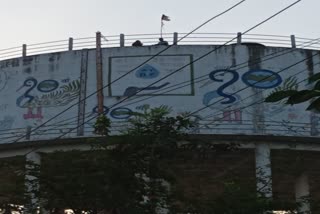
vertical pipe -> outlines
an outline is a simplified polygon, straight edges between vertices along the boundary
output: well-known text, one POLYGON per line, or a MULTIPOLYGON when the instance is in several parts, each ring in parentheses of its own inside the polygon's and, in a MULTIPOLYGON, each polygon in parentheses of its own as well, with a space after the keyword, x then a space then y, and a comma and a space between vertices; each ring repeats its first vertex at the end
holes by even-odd
POLYGON ((240 45, 241 45, 242 41, 242 34, 243 33, 239 32, 237 34, 237 44, 240 45))
POLYGON ((26 133, 26 140, 30 140, 31 136, 31 131, 32 127, 31 126, 27 126, 26 133))
POLYGON ((120 47, 124 47, 125 45, 125 35, 124 34, 120 34, 120 47))
POLYGON ((22 49, 22 57, 26 57, 27 55, 27 45, 25 44, 23 44, 22 49))
POLYGON ((98 108, 98 113, 101 114, 103 113, 103 105, 104 107, 103 99, 103 82, 102 59, 101 40, 101 34, 102 33, 98 32, 96 34, 96 68, 97 86, 97 90, 98 108))
POLYGON ((177 45, 178 41, 178 33, 176 32, 174 32, 173 39, 173 45, 177 45))
POLYGON ((79 99, 78 118, 78 122, 77 135, 79 136, 83 136, 84 134, 85 113, 86 95, 87 76, 88 58, 88 51, 87 49, 83 49, 81 53, 81 62, 80 81, 80 94, 79 99))
POLYGON ((68 46, 68 50, 71 51, 73 50, 73 39, 71 36, 69 39, 68 46))
POLYGON ((296 48, 296 44, 295 35, 292 35, 290 36, 291 40, 291 44, 292 48, 296 48))

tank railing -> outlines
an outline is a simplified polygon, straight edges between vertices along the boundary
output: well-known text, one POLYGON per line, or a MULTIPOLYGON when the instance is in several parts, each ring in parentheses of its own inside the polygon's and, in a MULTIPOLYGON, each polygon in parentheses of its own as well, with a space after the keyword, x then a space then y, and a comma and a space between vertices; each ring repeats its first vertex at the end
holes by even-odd
MULTIPOLYGON (((162 38, 170 43, 168 44, 183 45, 221 45, 235 38, 230 44, 257 43, 268 46, 280 47, 303 48, 320 50, 320 39, 314 39, 299 37, 292 35, 287 36, 279 35, 248 34, 243 35, 240 33, 194 33, 180 41, 179 40, 188 34, 186 33, 179 33, 175 32, 173 33, 164 33, 162 38)), ((19 57, 23 57, 40 54, 86 49, 92 49, 96 48, 97 37, 92 37, 74 38, 70 37, 69 39, 31 44, 24 44, 21 46, 3 49, 0 49, 0 60, 2 60, 19 57)), ((101 47, 103 48, 132 46, 132 45, 136 40, 140 40, 144 46, 155 45, 158 43, 159 34, 137 34, 127 35, 123 34, 117 35, 105 35, 101 34, 101 47)))

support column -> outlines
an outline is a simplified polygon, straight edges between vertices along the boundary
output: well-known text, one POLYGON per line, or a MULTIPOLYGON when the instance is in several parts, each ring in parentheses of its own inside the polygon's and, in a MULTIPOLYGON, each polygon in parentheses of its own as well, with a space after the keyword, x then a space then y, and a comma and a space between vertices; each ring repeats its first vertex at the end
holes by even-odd
POLYGON ((26 155, 26 168, 25 166, 26 173, 25 178, 26 194, 29 200, 28 204, 25 205, 25 213, 27 214, 31 214, 36 213, 36 211, 39 206, 39 200, 36 196, 34 192, 35 191, 39 190, 39 183, 37 182, 37 178, 34 174, 35 170, 38 170, 41 162, 41 158, 39 154, 38 153, 33 151, 26 155))
POLYGON ((259 143, 257 144, 256 145, 255 152, 256 166, 256 182, 258 194, 262 195, 268 198, 272 198, 272 180, 271 163, 270 152, 270 148, 269 144, 265 143, 259 143))
POLYGON ((296 179, 295 186, 295 195, 296 201, 298 204, 299 205, 298 209, 298 213, 311 213, 310 210, 310 203, 309 198, 310 200, 310 192, 309 187, 308 176, 305 174, 303 174, 296 179))

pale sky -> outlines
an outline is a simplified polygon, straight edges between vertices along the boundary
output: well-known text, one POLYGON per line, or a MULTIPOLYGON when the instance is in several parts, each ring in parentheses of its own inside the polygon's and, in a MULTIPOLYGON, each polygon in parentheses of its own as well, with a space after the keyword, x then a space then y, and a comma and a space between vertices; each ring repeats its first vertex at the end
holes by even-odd
MULTIPOLYGON (((171 22, 166 22, 164 32, 178 32, 187 33, 208 19, 231 6, 241 0, 198 0, 194 1, 188 0, 73 0, 0 0, 1 4, 0 10, 1 32, 0 49, 18 46, 24 43, 28 44, 65 39, 72 37, 76 38, 94 36, 96 31, 100 31, 106 36, 110 35, 127 34, 136 34, 159 33, 161 15, 165 14, 171 18, 171 22)), ((299 37, 314 38, 320 37, 320 27, 319 23, 320 17, 320 0, 302 0, 300 3, 250 33, 288 35, 294 34, 299 37)), ((247 0, 243 4, 202 28, 197 32, 216 33, 225 33, 242 32, 293 2, 295 0, 247 0)))

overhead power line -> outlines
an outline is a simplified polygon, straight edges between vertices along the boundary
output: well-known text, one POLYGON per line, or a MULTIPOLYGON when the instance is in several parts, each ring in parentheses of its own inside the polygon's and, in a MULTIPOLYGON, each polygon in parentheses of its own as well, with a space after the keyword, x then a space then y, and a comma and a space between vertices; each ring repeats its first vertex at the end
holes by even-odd
MULTIPOLYGON (((140 92, 144 90, 146 88, 150 87, 159 82, 180 71, 186 67, 206 57, 212 53, 216 51, 225 46, 236 39, 238 38, 236 37, 234 37, 234 38, 212 50, 201 56, 189 63, 183 66, 169 74, 163 77, 158 80, 147 86, 142 89, 138 90, 135 94, 131 95, 120 101, 115 104, 114 104, 107 108, 109 108, 110 109, 118 105, 128 99, 136 95, 140 92)), ((275 17, 283 12, 287 10, 302 0, 298 0, 276 13, 264 20, 255 25, 244 32, 243 34, 245 34, 249 32, 263 24, 275 17)), ((99 116, 95 116, 79 125, 75 128, 75 129, 94 119, 98 117, 99 116)), ((58 139, 66 135, 68 133, 65 133, 56 138, 57 139, 58 139)))
MULTIPOLYGON (((54 116, 35 128, 31 130, 30 134, 31 133, 37 130, 48 123, 72 108, 82 102, 101 91, 102 90, 107 87, 123 78, 135 70, 139 68, 150 61, 164 52, 173 46, 174 45, 170 45, 165 48, 142 63, 130 70, 126 73, 104 86, 100 89, 92 93, 81 100, 74 104, 73 104, 64 110, 54 116)), ((189 36, 191 34, 205 25, 215 19, 225 14, 246 1, 247 0, 242 0, 237 3, 229 8, 211 18, 197 27, 189 33, 184 36, 178 40, 178 42, 189 36)), ((17 142, 25 137, 26 136, 24 136, 17 139, 12 143, 17 142)))
MULTIPOLYGON (((308 60, 320 54, 318 52, 314 54, 295 63, 291 65, 286 67, 286 68, 280 70, 280 71, 274 73, 278 74, 295 66, 299 65, 299 64, 308 60)), ((217 101, 209 105, 198 109, 194 111, 187 115, 189 115, 190 116, 195 114, 216 104, 224 100, 226 98, 222 98, 217 101)), ((273 76, 274 75, 270 75, 263 78, 258 81, 257 81, 252 85, 255 85, 264 81, 269 78, 273 76)), ((236 94, 249 88, 251 87, 249 86, 247 86, 230 94, 231 96, 236 94)))

